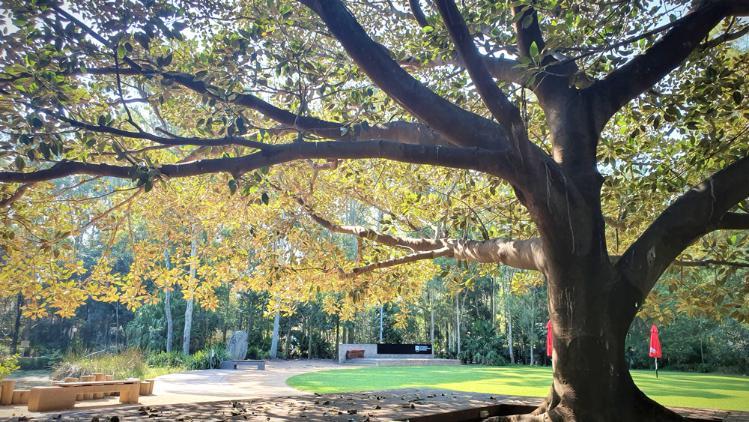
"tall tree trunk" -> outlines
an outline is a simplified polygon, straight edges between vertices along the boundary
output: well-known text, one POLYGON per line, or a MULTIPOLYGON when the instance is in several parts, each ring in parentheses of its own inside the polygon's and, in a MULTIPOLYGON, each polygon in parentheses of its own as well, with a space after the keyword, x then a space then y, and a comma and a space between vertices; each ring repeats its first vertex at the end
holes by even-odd
POLYGON ((455 297, 456 311, 456 325, 455 330, 456 334, 455 337, 457 353, 459 356, 461 352, 461 332, 460 303, 459 299, 460 295, 460 292, 457 292, 455 297))
POLYGON ((507 278, 506 276, 503 285, 503 300, 507 334, 508 351, 510 358, 510 362, 514 365, 515 360, 513 344, 514 340, 513 335, 513 329, 511 307, 511 296, 510 298, 511 290, 511 273, 507 278))
POLYGON ((334 360, 337 361, 338 359, 339 354, 340 334, 340 318, 339 314, 336 314, 335 336, 335 353, 334 360))
POLYGON ((18 293, 16 297, 15 312, 15 318, 13 330, 12 335, 10 351, 11 355, 15 355, 17 353, 18 345, 18 341, 20 333, 21 323, 22 309, 24 302, 24 298, 22 294, 18 293))
MULTIPOLYGON (((169 353, 172 351, 173 335, 173 321, 171 305, 171 287, 164 289, 165 294, 164 308, 167 326, 166 339, 165 338, 166 348, 166 352, 169 353)), ((168 271, 171 265, 170 264, 169 250, 167 246, 164 251, 164 259, 165 267, 168 271)))
POLYGON ((535 301, 534 299, 535 293, 532 292, 530 295, 531 302, 530 307, 530 312, 529 335, 529 365, 533 366, 535 362, 534 359, 535 335, 535 301))
POLYGON ((288 360, 289 358, 290 345, 292 326, 293 326, 292 322, 293 322, 291 317, 289 317, 288 320, 288 327, 285 338, 284 347, 284 358, 288 360))
POLYGON ((430 342, 432 345, 432 350, 434 354, 434 350, 435 344, 434 346, 435 338, 435 332, 434 313, 434 309, 433 298, 430 292, 430 342))
POLYGON ((379 310, 379 343, 383 343, 383 311, 384 309, 382 304, 381 303, 379 310))
MULTIPOLYGON (((187 300, 185 312, 182 351, 186 356, 190 351, 190 345, 194 304, 194 300, 192 297, 187 300)), ((197 268, 198 235, 197 230, 197 224, 193 222, 192 227, 190 262, 189 275, 191 283, 195 283, 197 268)))
POLYGON ((312 344, 313 344, 312 340, 313 330, 312 318, 311 315, 308 319, 307 325, 308 325, 307 329, 308 335, 308 359, 312 359, 312 344))
POLYGON ((277 357, 279 337, 280 321, 280 312, 277 310, 274 315, 272 336, 271 341, 270 355, 270 359, 276 359, 277 357))

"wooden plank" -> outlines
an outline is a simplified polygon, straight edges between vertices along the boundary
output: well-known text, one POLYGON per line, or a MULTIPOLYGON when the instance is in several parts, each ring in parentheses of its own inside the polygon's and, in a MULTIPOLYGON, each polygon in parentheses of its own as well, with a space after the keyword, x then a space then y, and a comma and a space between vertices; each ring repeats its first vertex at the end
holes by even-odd
POLYGON ((15 387, 16 381, 14 380, 2 380, 0 384, 2 390, 0 394, 0 404, 5 405, 9 405, 12 403, 13 391, 15 387))
POLYGON ((24 389, 18 389, 13 391, 12 402, 12 404, 19 404, 23 405, 28 403, 29 396, 30 392, 30 390, 24 389))
POLYGON ((54 386, 67 387, 85 386, 94 385, 112 385, 133 384, 141 381, 137 379, 129 379, 127 380, 99 381, 88 381, 66 382, 57 382, 53 383, 54 386))
POLYGON ((75 401, 75 391, 55 386, 43 386, 41 387, 32 387, 29 395, 28 404, 28 410, 33 412, 57 410, 73 409, 75 401))
MULTIPOLYGON (((105 374, 103 373, 96 373, 92 374, 95 376, 95 381, 105 381, 105 374)), ((103 393, 95 393, 93 398, 96 399, 100 399, 104 397, 106 395, 103 393)))

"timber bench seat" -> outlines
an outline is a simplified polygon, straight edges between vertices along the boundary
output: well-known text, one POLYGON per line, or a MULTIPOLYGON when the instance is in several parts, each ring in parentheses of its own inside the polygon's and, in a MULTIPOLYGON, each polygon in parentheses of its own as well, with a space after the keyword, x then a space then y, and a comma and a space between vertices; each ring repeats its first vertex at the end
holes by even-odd
POLYGON ((363 358, 364 358, 364 350, 355 349, 353 350, 348 350, 346 353, 346 359, 363 358))
POLYGON ((52 386, 32 387, 29 395, 28 406, 28 411, 45 411, 69 409, 73 408, 76 400, 76 396, 82 394, 110 393, 119 392, 120 403, 129 404, 138 404, 141 382, 137 379, 128 379, 126 380, 100 381, 62 382, 56 383, 52 386))
POLYGON ((248 365, 255 366, 259 370, 265 370, 265 360, 226 360, 221 362, 221 369, 238 369, 244 365, 248 365))

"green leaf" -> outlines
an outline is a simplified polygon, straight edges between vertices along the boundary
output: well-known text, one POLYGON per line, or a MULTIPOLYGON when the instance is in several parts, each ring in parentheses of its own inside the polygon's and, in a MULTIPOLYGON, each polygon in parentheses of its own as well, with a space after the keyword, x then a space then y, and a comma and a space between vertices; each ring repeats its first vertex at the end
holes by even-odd
POLYGON ((25 168, 25 160, 20 156, 16 156, 15 161, 15 165, 18 170, 21 171, 25 168))
POLYGON ((733 99, 736 105, 742 104, 741 103, 743 99, 743 94, 739 91, 734 91, 732 94, 733 99))
POLYGON ((539 49, 537 44, 535 40, 530 44, 529 49, 529 53, 530 57, 535 61, 533 62, 539 62, 538 58, 539 54, 539 49))
POLYGON ((30 122, 31 126, 36 129, 38 129, 42 127, 43 126, 43 122, 39 116, 35 115, 31 117, 30 122))
POLYGON ((421 29, 423 33, 430 33, 434 31, 434 27, 432 26, 426 25, 428 26, 423 26, 421 29))
POLYGON ((117 55, 119 59, 123 59, 125 57, 126 53, 127 52, 125 47, 123 46, 125 45, 119 45, 117 49, 117 55))

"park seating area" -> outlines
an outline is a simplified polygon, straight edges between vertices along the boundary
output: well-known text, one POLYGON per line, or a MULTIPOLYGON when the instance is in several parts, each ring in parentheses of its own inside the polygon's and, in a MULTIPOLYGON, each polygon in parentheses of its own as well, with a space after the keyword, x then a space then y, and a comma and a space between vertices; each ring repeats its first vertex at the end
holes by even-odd
POLYGON ((79 378, 69 377, 62 381, 54 382, 49 386, 36 386, 29 389, 15 389, 15 381, 3 381, 1 385, 0 398, 0 405, 27 405, 29 411, 35 412, 72 409, 77 401, 101 399, 108 396, 119 396, 120 403, 127 404, 137 404, 141 395, 152 395, 155 381, 151 379, 142 381, 136 378, 131 378, 123 380, 114 380, 111 375, 97 374, 83 376, 79 378))

